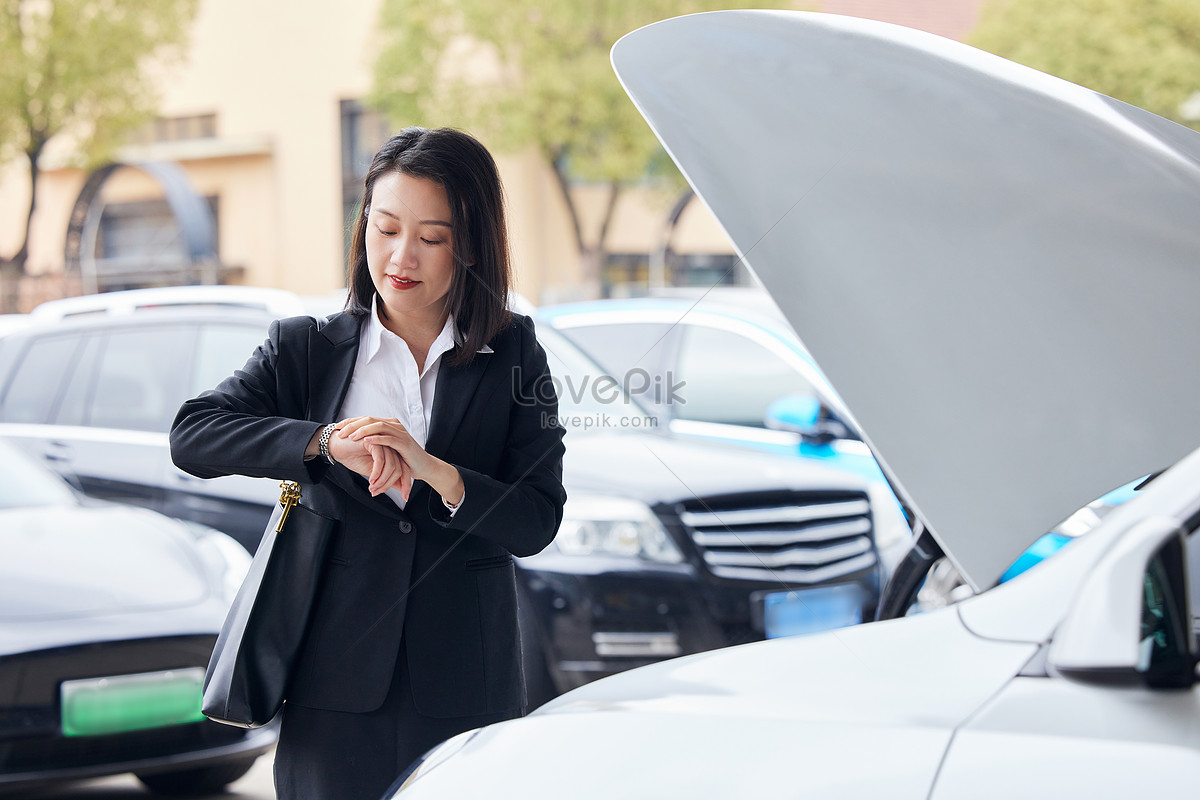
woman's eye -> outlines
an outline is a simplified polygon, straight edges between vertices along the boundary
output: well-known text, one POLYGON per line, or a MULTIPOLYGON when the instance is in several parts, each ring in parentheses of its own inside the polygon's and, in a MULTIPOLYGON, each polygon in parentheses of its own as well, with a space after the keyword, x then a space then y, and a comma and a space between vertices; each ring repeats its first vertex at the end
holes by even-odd
POLYGON ((437 245, 442 243, 441 240, 434 240, 423 238, 420 240, 427 245, 437 245))
POLYGON ((377 225, 376 227, 380 234, 386 237, 394 236, 396 231, 385 230, 377 225))

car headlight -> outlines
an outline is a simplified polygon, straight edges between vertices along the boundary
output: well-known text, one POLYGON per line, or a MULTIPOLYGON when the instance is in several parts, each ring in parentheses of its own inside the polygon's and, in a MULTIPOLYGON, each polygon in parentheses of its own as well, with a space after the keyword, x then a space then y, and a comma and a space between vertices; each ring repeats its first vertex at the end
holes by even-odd
POLYGON ((206 569, 220 589, 222 599, 228 604, 232 603, 248 572, 253 558, 236 540, 218 530, 195 522, 179 520, 195 539, 198 551, 204 561, 206 569))
POLYGON ((683 555, 655 515, 645 503, 621 497, 597 495, 572 495, 566 502, 563 520, 554 543, 562 554, 577 556, 599 555, 629 557, 662 563, 679 563, 683 561, 683 555))
POLYGON ((414 761, 385 794, 384 799, 389 800, 405 790, 420 778, 424 776, 458 752, 482 729, 476 728, 459 734, 436 746, 414 761))

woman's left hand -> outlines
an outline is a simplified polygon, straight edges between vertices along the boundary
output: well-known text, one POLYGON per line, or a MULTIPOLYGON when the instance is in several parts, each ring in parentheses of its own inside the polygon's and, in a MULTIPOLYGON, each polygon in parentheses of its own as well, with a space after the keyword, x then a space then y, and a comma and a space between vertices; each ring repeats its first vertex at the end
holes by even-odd
MULTIPOLYGON (((403 498, 407 501, 414 480, 423 480, 452 504, 462 499, 463 490, 457 469, 425 451, 397 419, 366 416, 344 420, 338 424, 337 435, 355 441, 361 441, 369 447, 379 446, 394 451, 400 460, 398 473, 389 464, 377 465, 371 476, 373 482, 398 474, 397 480, 403 498)), ((390 482, 383 486, 395 485, 390 482)))

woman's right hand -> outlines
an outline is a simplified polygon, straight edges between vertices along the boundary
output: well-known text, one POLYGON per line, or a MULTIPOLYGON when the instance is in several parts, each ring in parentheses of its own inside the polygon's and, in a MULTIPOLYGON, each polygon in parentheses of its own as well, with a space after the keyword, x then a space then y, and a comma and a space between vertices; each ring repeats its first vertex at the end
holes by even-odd
POLYGON ((374 444, 370 444, 337 436, 331 436, 328 445, 329 453, 334 460, 348 469, 367 478, 371 495, 376 496, 394 486, 400 489, 408 473, 408 468, 398 452, 390 447, 374 444))

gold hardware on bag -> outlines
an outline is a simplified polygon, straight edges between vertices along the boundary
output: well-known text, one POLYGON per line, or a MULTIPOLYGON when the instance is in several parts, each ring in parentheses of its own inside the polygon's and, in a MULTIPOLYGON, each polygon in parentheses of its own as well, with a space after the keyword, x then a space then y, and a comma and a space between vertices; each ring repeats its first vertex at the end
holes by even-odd
POLYGON ((289 481, 285 481, 280 483, 281 493, 279 502, 283 509, 275 530, 276 533, 282 532, 282 529, 293 506, 297 504, 301 498, 301 489, 298 483, 289 481))

